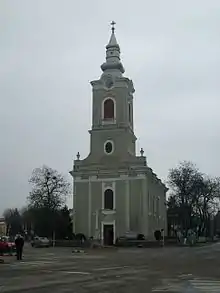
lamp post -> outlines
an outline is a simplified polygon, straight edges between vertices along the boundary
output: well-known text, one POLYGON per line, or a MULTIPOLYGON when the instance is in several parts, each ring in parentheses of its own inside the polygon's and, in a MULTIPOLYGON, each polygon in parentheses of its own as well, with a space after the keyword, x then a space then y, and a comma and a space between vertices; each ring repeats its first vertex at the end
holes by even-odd
POLYGON ((165 232, 164 234, 164 229, 162 229, 162 245, 164 248, 165 240, 165 234, 164 236, 165 232))
POLYGON ((55 238, 56 240, 55 231, 56 229, 55 224, 56 224, 55 217, 55 212, 53 209, 52 214, 52 218, 53 216, 52 222, 53 220, 52 227, 52 246, 55 247, 55 240, 56 242, 55 238))
MULTIPOLYGON (((56 229, 56 215, 54 209, 53 211, 53 233, 52 237, 53 241, 52 239, 53 243, 53 247, 55 247, 56 237, 56 231, 55 233, 56 229)), ((55 177, 54 175, 52 178, 52 181, 56 183, 57 179, 56 175, 55 177)))

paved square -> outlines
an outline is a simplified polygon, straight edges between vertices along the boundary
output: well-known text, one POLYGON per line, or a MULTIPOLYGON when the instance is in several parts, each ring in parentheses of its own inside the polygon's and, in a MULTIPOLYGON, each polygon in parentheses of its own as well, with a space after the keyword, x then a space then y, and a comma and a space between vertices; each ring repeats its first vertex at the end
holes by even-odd
POLYGON ((175 247, 173 248, 157 248, 145 249, 141 248, 127 249, 104 249, 90 250, 84 253, 72 254, 70 248, 52 248, 38 249, 27 246, 25 248, 23 261, 17 262, 14 257, 5 257, 6 263, 0 265, 0 292, 30 292, 34 293, 41 292, 45 293, 50 292, 59 293, 78 292, 129 292, 159 292, 194 293, 203 292, 208 293, 213 292, 220 293, 220 243, 200 247, 186 248, 175 247))

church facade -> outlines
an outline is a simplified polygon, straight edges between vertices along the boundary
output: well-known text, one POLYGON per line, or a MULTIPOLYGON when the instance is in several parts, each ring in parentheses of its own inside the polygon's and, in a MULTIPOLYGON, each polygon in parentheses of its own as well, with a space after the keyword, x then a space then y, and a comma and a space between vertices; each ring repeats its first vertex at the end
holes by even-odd
POLYGON ((146 157, 142 148, 138 157, 136 153, 136 137, 134 133, 133 102, 134 87, 132 81, 123 75, 125 71, 120 59, 120 49, 115 36, 115 30, 113 25, 110 39, 106 49, 106 61, 101 65, 102 73, 100 78, 91 82, 92 90, 92 126, 90 132, 90 154, 84 159, 80 159, 79 152, 74 163, 73 169, 70 173, 73 177, 73 233, 83 233, 87 238, 91 237, 99 239, 105 244, 109 245, 115 243, 117 237, 123 236, 127 232, 133 232, 144 235, 148 239, 154 238, 154 230, 161 229, 167 232, 166 199, 166 187, 147 164, 146 157))

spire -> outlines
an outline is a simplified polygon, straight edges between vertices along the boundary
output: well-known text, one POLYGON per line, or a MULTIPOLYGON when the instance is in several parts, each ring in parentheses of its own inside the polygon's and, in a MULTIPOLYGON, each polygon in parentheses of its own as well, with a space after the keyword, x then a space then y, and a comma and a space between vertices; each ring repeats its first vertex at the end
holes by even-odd
POLYGON ((115 24, 116 24, 113 20, 111 23, 111 36, 109 42, 106 47, 106 62, 101 65, 101 68, 103 72, 103 75, 108 74, 110 74, 116 76, 122 76, 122 75, 125 71, 123 66, 121 62, 120 61, 120 48, 117 42, 115 35, 115 24))
POLYGON ((106 49, 114 47, 118 47, 120 51, 120 49, 116 39, 114 31, 115 31, 115 27, 113 26, 116 24, 113 20, 111 23, 112 29, 111 27, 112 32, 108 45, 107 44, 106 49))

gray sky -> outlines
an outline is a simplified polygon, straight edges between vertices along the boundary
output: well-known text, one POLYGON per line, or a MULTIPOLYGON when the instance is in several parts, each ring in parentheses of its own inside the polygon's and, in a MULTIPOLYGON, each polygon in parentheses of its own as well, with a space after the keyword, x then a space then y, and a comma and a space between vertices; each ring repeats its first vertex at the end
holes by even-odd
POLYGON ((30 187, 28 181, 33 168, 41 166, 45 164, 61 172, 71 179, 68 173, 72 166, 72 161, 78 150, 84 158, 89 152, 89 135, 87 131, 91 124, 91 88, 89 81, 99 78, 101 72, 100 67, 105 57, 105 48, 110 36, 110 20, 116 20, 116 35, 122 51, 122 61, 126 70, 125 75, 133 80, 136 91, 134 103, 135 113, 135 128, 138 139, 137 149, 144 148, 149 164, 161 179, 166 179, 169 168, 174 167, 180 160, 193 160, 201 170, 211 175, 220 175, 220 164, 219 160, 220 140, 219 122, 220 95, 220 0, 192 0, 179 1, 175 0, 152 0, 120 1, 112 0, 108 2, 101 0, 87 1, 57 0, 0 0, 0 7, 0 144, 0 213, 7 207, 24 207, 30 187))

